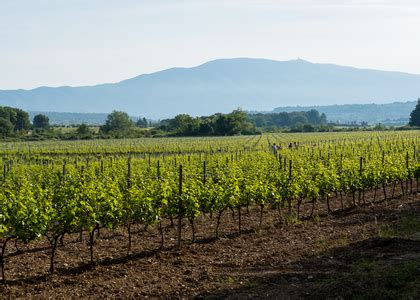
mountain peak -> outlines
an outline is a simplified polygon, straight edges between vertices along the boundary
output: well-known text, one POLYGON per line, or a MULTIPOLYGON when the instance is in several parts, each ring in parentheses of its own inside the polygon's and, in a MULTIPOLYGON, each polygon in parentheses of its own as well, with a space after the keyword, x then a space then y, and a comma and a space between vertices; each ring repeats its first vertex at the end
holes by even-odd
POLYGON ((0 104, 35 111, 102 112, 107 113, 115 109, 128 112, 132 115, 140 115, 158 119, 173 116, 180 113, 187 113, 193 115, 207 115, 219 112, 228 112, 240 107, 246 110, 263 110, 268 111, 280 106, 307 106, 352 103, 383 103, 401 100, 417 99, 420 76, 402 73, 367 70, 324 64, 316 64, 300 58, 287 61, 243 57, 214 60, 192 68, 174 68, 140 76, 117 83, 85 87, 42 88, 28 91, 22 90, 0 91, 0 104))
POLYGON ((286 63, 295 62, 299 63, 303 63, 314 64, 311 62, 303 59, 299 57, 296 59, 281 61, 272 59, 262 58, 242 57, 238 57, 236 58, 224 58, 212 60, 198 66, 218 64, 235 63, 286 63))
POLYGON ((293 61, 298 63, 313 64, 312 62, 305 60, 299 57, 296 59, 291 61, 293 61))

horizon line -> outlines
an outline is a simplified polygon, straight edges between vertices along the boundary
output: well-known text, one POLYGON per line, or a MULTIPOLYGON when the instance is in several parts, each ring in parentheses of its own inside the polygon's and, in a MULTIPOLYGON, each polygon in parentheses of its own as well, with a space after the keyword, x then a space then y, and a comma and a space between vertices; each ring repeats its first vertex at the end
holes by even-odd
POLYGON ((33 91, 39 89, 47 89, 70 88, 74 88, 93 87, 118 84, 127 81, 132 80, 139 77, 152 75, 175 69, 185 69, 185 70, 197 68, 219 61, 240 60, 261 60, 281 63, 294 62, 302 62, 315 65, 325 65, 349 68, 360 70, 371 71, 383 72, 396 73, 415 76, 420 76, 420 74, 406 72, 402 71, 390 70, 385 70, 351 66, 345 65, 341 65, 332 63, 318 62, 314 62, 298 57, 294 59, 284 60, 278 60, 269 58, 253 57, 233 57, 231 58, 221 58, 213 59, 197 65, 189 67, 172 67, 163 69, 148 73, 143 73, 133 77, 120 80, 121 81, 110 82, 106 82, 93 84, 81 85, 69 85, 49 86, 45 85, 27 89, 23 88, 13 89, 0 89, 0 91, 33 91))

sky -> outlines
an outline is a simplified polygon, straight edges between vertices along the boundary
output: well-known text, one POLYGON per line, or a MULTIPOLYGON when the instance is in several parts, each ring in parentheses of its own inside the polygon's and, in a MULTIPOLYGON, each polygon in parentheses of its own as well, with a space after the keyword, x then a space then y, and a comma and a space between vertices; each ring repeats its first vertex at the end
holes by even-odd
POLYGON ((399 71, 420 74, 420 1, 414 0, 149 0, 0 0, 0 89, 30 89, 41 86, 77 86, 119 81, 139 75, 174 67, 191 67, 219 58, 249 57, 288 60, 299 58, 319 63, 328 63, 373 69, 399 71))

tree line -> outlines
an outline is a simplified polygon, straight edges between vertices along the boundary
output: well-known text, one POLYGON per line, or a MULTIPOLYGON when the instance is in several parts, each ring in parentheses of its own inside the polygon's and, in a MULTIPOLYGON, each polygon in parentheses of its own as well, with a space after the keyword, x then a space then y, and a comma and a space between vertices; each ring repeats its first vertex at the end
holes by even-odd
MULTIPOLYGON (((0 106, 0 137, 20 137, 29 135, 34 138, 38 135, 45 139, 52 138, 66 139, 95 138, 108 138, 113 137, 118 138, 148 136, 223 136, 257 134, 266 131, 273 131, 286 129, 292 132, 308 132, 329 130, 326 115, 314 109, 307 111, 295 112, 261 113, 249 114, 241 109, 237 109, 228 114, 218 113, 208 116, 194 117, 187 114, 180 114, 172 118, 152 122, 143 117, 134 122, 127 113, 120 111, 114 111, 108 115, 105 124, 99 127, 99 130, 94 130, 86 124, 80 124, 75 131, 65 133, 50 127, 49 118, 42 114, 35 115, 31 123, 28 113, 18 108, 0 106)), ((410 126, 420 126, 420 100, 410 116, 410 126)))
POLYGON ((164 131, 169 132, 175 135, 190 136, 211 136, 215 135, 219 136, 241 134, 254 134, 275 129, 283 128, 288 128, 292 131, 318 131, 320 126, 324 126, 328 123, 325 114, 321 114, 316 110, 297 112, 265 113, 249 114, 246 112, 238 109, 228 114, 223 114, 219 113, 206 117, 193 117, 186 114, 182 114, 178 115, 174 118, 161 121, 159 128, 164 131))
POLYGON ((228 136, 242 134, 244 135, 249 134, 255 134, 256 130, 255 126, 250 121, 247 113, 239 109, 227 114, 217 113, 210 116, 194 117, 187 114, 180 114, 171 119, 168 119, 160 121, 158 128, 173 135, 186 136, 228 136))
POLYGON ((292 129, 292 131, 316 131, 315 126, 323 126, 327 124, 327 118, 325 114, 320 114, 317 110, 313 109, 308 111, 292 112, 266 113, 258 113, 249 115, 250 122, 256 126, 256 127, 269 129, 270 128, 281 128, 288 127, 292 129))
POLYGON ((40 114, 34 116, 32 124, 29 119, 29 114, 21 109, 3 106, 0 106, 0 136, 10 136, 20 132, 25 132, 31 129, 43 128, 44 129, 49 127, 49 120, 47 116, 40 114))

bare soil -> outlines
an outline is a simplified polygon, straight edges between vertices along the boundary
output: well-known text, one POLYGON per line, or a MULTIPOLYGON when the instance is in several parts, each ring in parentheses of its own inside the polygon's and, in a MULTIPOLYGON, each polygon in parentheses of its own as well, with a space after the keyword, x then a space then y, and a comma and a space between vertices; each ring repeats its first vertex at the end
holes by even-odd
MULTIPOLYGON (((183 244, 179 250, 175 247, 176 229, 170 226, 169 219, 164 222, 165 241, 163 249, 159 249, 160 237, 158 228, 135 226, 131 255, 126 255, 128 238, 124 227, 112 231, 101 230, 94 244, 95 265, 89 264, 90 257, 88 241, 79 242, 79 234, 66 235, 63 244, 57 248, 56 273, 48 276, 50 253, 49 243, 45 239, 25 245, 18 242, 8 244, 5 260, 6 283, 0 286, 0 298, 33 297, 48 298, 93 297, 156 298, 245 298, 320 299, 341 297, 345 299, 358 295, 363 299, 373 285, 380 289, 380 277, 371 279, 379 282, 366 284, 358 281, 354 274, 368 274, 373 270, 392 271, 392 268, 419 261, 420 257, 420 242, 415 234, 411 237, 383 237, 380 232, 397 224, 406 216, 420 218, 420 194, 401 197, 382 202, 383 196, 379 191, 373 204, 373 192, 369 191, 357 207, 351 209, 352 197, 344 197, 344 211, 339 196, 331 199, 332 213, 328 214, 325 201, 317 203, 314 214, 310 219, 311 203, 305 202, 301 209, 301 220, 294 218, 286 219, 287 208, 282 209, 281 216, 276 209, 268 208, 264 210, 262 228, 259 228, 260 207, 242 208, 242 232, 238 233, 238 213, 227 210, 222 216, 219 239, 215 239, 216 216, 203 215, 196 221, 197 237, 196 243, 190 243, 191 229, 186 219, 183 228, 183 244), (358 293, 352 294, 356 288, 358 293)), ((412 291, 420 299, 420 286, 412 291)), ((393 299, 393 293, 386 295, 393 299)), ((398 196, 402 191, 396 190, 398 196)))

